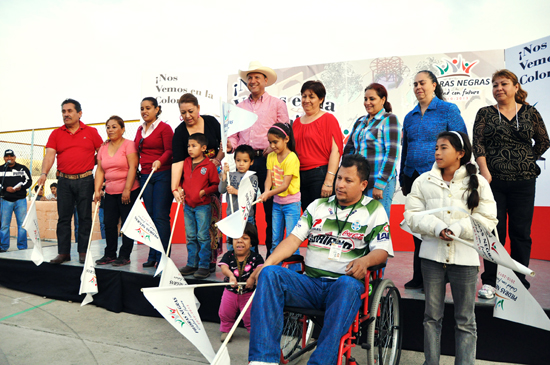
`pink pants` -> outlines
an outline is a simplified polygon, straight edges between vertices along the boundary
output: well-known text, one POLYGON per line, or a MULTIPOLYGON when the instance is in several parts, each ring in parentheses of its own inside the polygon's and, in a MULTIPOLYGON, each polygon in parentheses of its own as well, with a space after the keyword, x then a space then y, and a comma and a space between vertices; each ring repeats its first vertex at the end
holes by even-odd
MULTIPOLYGON (((223 293, 219 310, 220 324, 220 331, 227 333, 230 331, 236 320, 238 312, 243 309, 253 292, 246 293, 241 295, 231 292, 226 289, 223 293)), ((251 308, 250 305, 242 319, 248 332, 250 332, 250 314, 251 308)))

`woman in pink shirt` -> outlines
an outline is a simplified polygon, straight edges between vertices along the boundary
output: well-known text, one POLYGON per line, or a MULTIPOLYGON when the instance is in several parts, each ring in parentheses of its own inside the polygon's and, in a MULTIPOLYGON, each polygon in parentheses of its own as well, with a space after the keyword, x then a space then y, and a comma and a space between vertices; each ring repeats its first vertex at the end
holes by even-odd
POLYGON ((130 263, 130 256, 133 246, 133 240, 123 235, 122 244, 117 258, 118 228, 118 222, 120 217, 122 227, 139 193, 139 183, 136 179, 138 160, 137 151, 134 142, 121 137, 125 131, 124 122, 119 116, 113 116, 105 123, 109 141, 100 148, 97 157, 98 161, 95 179, 95 202, 100 203, 103 183, 105 181, 104 219, 105 224, 106 246, 104 256, 95 263, 99 265, 111 264, 115 266, 123 266, 130 263))

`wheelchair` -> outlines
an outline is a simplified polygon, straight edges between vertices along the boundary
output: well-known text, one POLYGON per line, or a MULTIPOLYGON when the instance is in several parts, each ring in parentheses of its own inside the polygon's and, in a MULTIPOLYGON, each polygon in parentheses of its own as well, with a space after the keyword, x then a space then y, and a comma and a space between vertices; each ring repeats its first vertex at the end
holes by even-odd
MULTIPOLYGON (((386 263, 368 268, 365 283, 365 292, 361 296, 363 303, 348 331, 340 340, 337 365, 360 365, 351 355, 351 350, 358 345, 367 352, 366 365, 390 365, 399 364, 401 352, 402 328, 402 320, 399 306, 401 297, 399 291, 391 280, 382 278, 386 263)), ((284 325, 281 340, 281 351, 280 364, 295 364, 300 361, 301 356, 315 348, 318 340, 312 338, 314 334, 320 332, 324 315, 323 311, 312 309, 284 306, 284 325)), ((301 264, 301 273, 304 269, 304 261, 302 256, 294 255, 283 261, 282 266, 286 267, 292 264, 301 264)))

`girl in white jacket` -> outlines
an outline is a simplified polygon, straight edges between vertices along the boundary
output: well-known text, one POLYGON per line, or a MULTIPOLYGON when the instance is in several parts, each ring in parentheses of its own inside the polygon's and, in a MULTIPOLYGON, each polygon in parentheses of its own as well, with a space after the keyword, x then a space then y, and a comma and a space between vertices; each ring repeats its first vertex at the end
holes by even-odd
POLYGON ((436 161, 430 171, 423 174, 415 181, 406 199, 404 217, 411 230, 422 235, 420 254, 425 295, 424 340, 425 364, 439 364, 440 354, 440 342, 446 287, 446 282, 450 283, 454 303, 455 323, 455 364, 475 364, 477 331, 474 312, 477 277, 480 263, 478 254, 475 250, 459 242, 455 242, 449 235, 473 241, 473 231, 469 214, 476 219, 490 231, 494 229, 497 223, 496 214, 496 205, 488 182, 478 173, 475 165, 471 163, 472 148, 467 135, 460 132, 440 132, 436 145, 435 156, 436 161), (430 213, 425 212, 435 209, 441 210, 430 213))

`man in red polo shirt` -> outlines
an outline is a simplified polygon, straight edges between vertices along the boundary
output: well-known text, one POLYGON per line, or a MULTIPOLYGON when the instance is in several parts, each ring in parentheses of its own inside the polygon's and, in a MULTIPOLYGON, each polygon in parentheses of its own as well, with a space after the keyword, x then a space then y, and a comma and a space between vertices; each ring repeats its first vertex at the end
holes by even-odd
POLYGON ((46 153, 42 166, 42 173, 38 181, 38 185, 43 185, 57 155, 58 184, 57 188, 57 205, 59 218, 57 226, 58 254, 50 263, 55 264, 60 264, 66 261, 70 261, 71 237, 71 218, 76 204, 79 219, 78 242, 79 262, 84 263, 92 222, 92 204, 94 189, 94 179, 92 171, 95 164, 95 154, 103 142, 95 128, 87 126, 80 121, 82 110, 79 102, 72 99, 66 99, 62 104, 62 111, 64 126, 57 128, 51 133, 46 146, 46 153))

